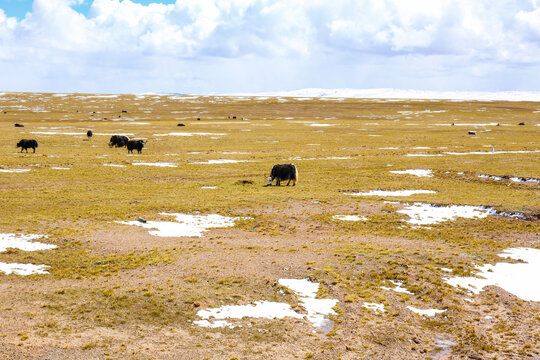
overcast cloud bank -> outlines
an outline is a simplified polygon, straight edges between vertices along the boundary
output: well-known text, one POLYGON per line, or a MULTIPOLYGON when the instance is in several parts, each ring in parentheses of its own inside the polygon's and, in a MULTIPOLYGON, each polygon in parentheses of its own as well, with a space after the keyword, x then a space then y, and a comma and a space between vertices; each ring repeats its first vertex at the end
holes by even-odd
POLYGON ((81 0, 34 0, 32 10, 21 20, 7 17, 0 7, 0 63, 6 76, 0 79, 0 89, 9 91, 98 92, 104 93, 157 91, 191 93, 254 92, 314 87, 337 88, 387 88, 494 91, 509 90, 539 91, 538 81, 540 52, 540 5, 534 0, 501 1, 431 0, 400 1, 352 0, 181 0, 169 5, 156 3, 145 6, 126 0, 94 0, 86 16, 72 9, 81 0))

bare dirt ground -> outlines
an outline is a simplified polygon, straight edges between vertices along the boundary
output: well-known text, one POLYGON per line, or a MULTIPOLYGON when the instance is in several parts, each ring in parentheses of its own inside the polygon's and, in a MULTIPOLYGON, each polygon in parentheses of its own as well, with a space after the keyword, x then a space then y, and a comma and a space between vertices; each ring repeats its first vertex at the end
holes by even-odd
MULTIPOLYGON (((51 279, 32 284, 31 290, 22 284, 2 283, 3 308, 1 320, 3 334, 1 355, 6 358, 64 359, 114 357, 176 359, 230 358, 287 359, 310 357, 323 359, 394 358, 485 358, 472 347, 486 347, 492 357, 511 358, 528 345, 530 350, 537 349, 539 303, 520 301, 500 288, 490 287, 468 302, 466 295, 458 300, 439 295, 437 301, 427 299, 429 293, 441 291, 435 286, 422 283, 420 293, 414 296, 386 293, 384 303, 389 312, 379 315, 361 306, 361 302, 347 300, 347 292, 337 285, 343 281, 358 286, 355 282, 376 281, 383 269, 375 262, 367 259, 373 252, 390 247, 403 249, 405 254, 422 248, 423 253, 448 251, 443 245, 429 241, 382 236, 338 234, 335 223, 317 224, 310 217, 324 213, 320 206, 302 202, 289 204, 285 212, 269 208, 264 212, 277 218, 287 230, 278 237, 262 235, 255 230, 227 229, 210 230, 203 238, 162 238, 149 235, 147 230, 110 224, 111 229, 93 232, 83 239, 96 252, 104 255, 156 248, 174 250, 178 259, 172 263, 154 265, 104 278, 60 280, 51 279), (259 299, 290 301, 298 311, 302 311, 293 294, 279 297, 277 278, 302 278, 306 276, 325 285, 325 297, 341 299, 339 316, 335 317, 335 327, 330 334, 315 333, 311 324, 305 320, 284 319, 280 320, 246 319, 234 321, 243 329, 205 329, 191 324, 196 310, 232 301, 239 306, 259 299), (169 308, 173 317, 162 324, 131 319, 139 309, 133 303, 114 317, 122 317, 114 327, 99 318, 103 309, 112 306, 100 304, 85 309, 89 296, 95 301, 105 301, 116 293, 146 294, 158 289, 152 297, 168 297, 164 306, 169 308), (408 304, 449 309, 445 315, 430 321, 405 309, 408 304), (65 309, 50 308, 51 297, 64 304, 65 309), (504 352, 494 352, 487 347, 504 343, 504 352), (503 328, 513 334, 502 333, 494 337, 493 328, 503 328), (458 318, 463 331, 452 329, 457 323, 446 318, 458 318), (104 290, 84 296, 78 294, 113 288, 111 296, 104 290), (451 351, 440 345, 442 340, 450 341, 451 351), (342 247, 352 248, 356 250, 345 255, 342 247), (32 339, 31 344, 23 342, 26 335, 32 339), (43 294, 41 299, 29 294, 43 294)), ((406 274, 408 279, 421 279, 425 275, 419 265, 400 264, 397 271, 406 274)), ((540 247, 539 237, 526 234, 514 239, 516 246, 540 247)), ((374 214, 378 210, 366 203, 353 207, 374 214)), ((354 209, 339 207, 338 212, 354 209)), ((374 289, 367 288, 365 298, 374 289)), ((467 253, 457 256, 467 259, 467 253)), ((391 261, 399 262, 399 255, 391 261)))

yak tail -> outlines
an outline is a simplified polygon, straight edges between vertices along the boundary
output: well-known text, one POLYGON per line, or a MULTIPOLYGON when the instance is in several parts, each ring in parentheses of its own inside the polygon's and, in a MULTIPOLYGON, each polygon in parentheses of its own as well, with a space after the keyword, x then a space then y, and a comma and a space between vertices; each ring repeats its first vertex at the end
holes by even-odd
POLYGON ((295 182, 298 182, 298 171, 295 165, 293 164, 292 164, 294 168, 295 174, 295 182))

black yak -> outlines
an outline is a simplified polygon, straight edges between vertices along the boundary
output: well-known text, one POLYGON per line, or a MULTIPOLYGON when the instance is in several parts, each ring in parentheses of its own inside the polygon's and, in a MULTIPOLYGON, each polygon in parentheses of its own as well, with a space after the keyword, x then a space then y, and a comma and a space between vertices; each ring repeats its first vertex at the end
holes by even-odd
POLYGON ((272 167, 271 173, 269 177, 267 177, 267 186, 271 186, 275 178, 276 180, 276 186, 280 186, 280 181, 288 180, 287 187, 292 179, 293 183, 293 186, 295 186, 298 179, 298 172, 296 166, 293 164, 279 164, 272 167))
POLYGON ((38 144, 36 140, 32 139, 22 139, 17 143, 17 147, 21 147, 21 152, 23 152, 23 150, 27 150, 25 151, 28 152, 28 148, 32 148, 34 153, 35 153, 35 148, 39 147, 38 146, 38 144))
POLYGON ((145 145, 145 142, 142 140, 129 140, 126 145, 127 149, 128 149, 128 153, 133 153, 133 151, 135 148, 138 152, 140 154, 145 145))
POLYGON ((88 130, 87 132, 87 136, 89 140, 93 135, 93 134, 92 130, 88 130))
POLYGON ((110 137, 109 147, 122 147, 126 146, 129 139, 127 136, 118 135, 114 135, 110 137))

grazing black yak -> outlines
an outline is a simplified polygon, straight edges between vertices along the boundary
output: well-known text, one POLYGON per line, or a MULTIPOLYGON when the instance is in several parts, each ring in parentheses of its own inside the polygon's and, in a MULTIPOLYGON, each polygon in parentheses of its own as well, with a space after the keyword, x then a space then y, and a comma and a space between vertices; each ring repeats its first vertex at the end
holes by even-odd
POLYGON ((133 151, 135 148, 138 152, 140 154, 145 145, 145 142, 142 140, 129 140, 126 145, 128 150, 128 153, 133 153, 133 151))
POLYGON ((114 135, 110 137, 109 147, 122 147, 126 146, 129 139, 127 136, 118 135, 114 135))
POLYGON ((15 123, 14 126, 17 127, 24 127, 24 125, 19 123, 15 123))
POLYGON ((23 150, 27 150, 25 151, 28 152, 28 148, 32 148, 34 153, 35 153, 35 148, 39 147, 38 146, 38 144, 36 140, 32 139, 22 139, 17 143, 17 147, 21 147, 21 152, 23 152, 23 150))
POLYGON ((269 177, 267 177, 267 186, 271 186, 275 178, 276 180, 276 186, 280 186, 280 181, 288 180, 287 187, 292 179, 294 187, 298 178, 298 172, 296 166, 293 164, 279 164, 272 167, 271 173, 269 177))
POLYGON ((93 135, 93 134, 92 130, 88 130, 87 132, 87 136, 89 140, 93 135))

